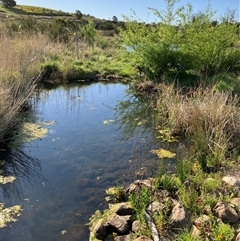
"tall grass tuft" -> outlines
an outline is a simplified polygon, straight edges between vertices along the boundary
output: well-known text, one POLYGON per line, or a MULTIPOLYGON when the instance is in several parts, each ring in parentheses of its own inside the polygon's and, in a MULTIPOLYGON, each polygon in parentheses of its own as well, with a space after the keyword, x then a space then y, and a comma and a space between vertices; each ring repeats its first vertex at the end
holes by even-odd
POLYGON ((158 118, 161 128, 167 125, 170 129, 172 135, 176 135, 184 138, 189 146, 191 156, 194 156, 194 159, 199 161, 200 165, 204 169, 209 166, 214 167, 220 167, 222 163, 230 152, 231 151, 239 146, 239 142, 237 137, 240 133, 240 114, 238 110, 238 98, 229 92, 220 92, 215 90, 215 88, 202 88, 200 87, 196 90, 190 90, 187 94, 180 90, 175 90, 173 86, 161 85, 161 94, 160 94, 157 102, 158 118))
POLYGON ((45 46, 41 39, 36 37, 30 39, 23 36, 21 38, 10 36, 2 30, 0 37, 1 47, 0 85, 0 124, 0 146, 2 146, 8 142, 8 137, 12 130, 22 118, 23 114, 23 110, 29 103, 29 99, 34 92, 37 84, 39 71, 39 57, 42 52, 41 46, 45 46))

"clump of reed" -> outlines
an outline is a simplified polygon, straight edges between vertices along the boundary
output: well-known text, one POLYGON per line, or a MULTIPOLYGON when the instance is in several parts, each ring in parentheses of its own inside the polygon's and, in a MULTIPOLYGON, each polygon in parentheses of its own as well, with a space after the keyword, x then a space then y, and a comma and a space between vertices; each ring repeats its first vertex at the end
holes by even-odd
POLYGON ((0 145, 3 146, 8 142, 8 137, 11 132, 21 120, 23 116, 23 109, 31 103, 29 101, 36 88, 37 82, 39 78, 39 59, 43 49, 44 44, 40 38, 30 38, 27 36, 10 36, 2 30, 0 37, 1 47, 1 56, 0 79, 0 124, 0 145))
POLYGON ((232 154, 239 146, 239 142, 237 137, 240 133, 240 116, 238 104, 239 100, 238 97, 234 96, 229 92, 219 92, 213 87, 204 88, 200 87, 194 90, 189 89, 187 92, 180 89, 176 90, 173 85, 162 85, 161 86, 161 93, 158 98, 157 102, 158 118, 160 124, 159 128, 168 127, 172 135, 182 137, 190 149, 189 155, 198 161, 203 169, 210 167, 219 168, 230 154, 232 154))

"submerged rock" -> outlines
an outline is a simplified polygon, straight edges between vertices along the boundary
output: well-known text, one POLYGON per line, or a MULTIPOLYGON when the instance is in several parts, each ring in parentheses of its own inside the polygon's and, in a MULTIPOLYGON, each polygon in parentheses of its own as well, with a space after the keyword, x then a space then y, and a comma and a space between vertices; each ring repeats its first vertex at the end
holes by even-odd
POLYGON ((95 226, 93 230, 94 235, 97 239, 101 240, 105 238, 103 237, 106 237, 108 233, 108 226, 104 223, 103 219, 100 219, 95 226))

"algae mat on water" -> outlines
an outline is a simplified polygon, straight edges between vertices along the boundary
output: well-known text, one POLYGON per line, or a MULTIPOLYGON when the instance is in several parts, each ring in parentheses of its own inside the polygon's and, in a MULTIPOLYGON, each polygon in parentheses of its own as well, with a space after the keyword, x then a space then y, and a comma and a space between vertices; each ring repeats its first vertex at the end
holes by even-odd
POLYGON ((14 138, 12 142, 12 145, 13 147, 20 146, 25 143, 29 143, 35 140, 40 139, 41 139, 47 136, 48 130, 47 126, 56 124, 55 123, 55 121, 51 121, 45 122, 35 123, 29 122, 25 121, 27 122, 23 122, 21 126, 18 131, 19 132, 14 133, 14 138))

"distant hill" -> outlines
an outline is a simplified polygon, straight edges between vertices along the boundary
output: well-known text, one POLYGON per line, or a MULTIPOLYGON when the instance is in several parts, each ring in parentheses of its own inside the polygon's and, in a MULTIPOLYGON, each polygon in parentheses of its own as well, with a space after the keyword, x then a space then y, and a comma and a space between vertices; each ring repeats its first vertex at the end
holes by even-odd
POLYGON ((12 8, 7 8, 0 4, 0 13, 14 14, 25 15, 32 15, 51 16, 73 16, 74 14, 72 13, 64 12, 60 10, 59 11, 51 9, 41 7, 31 6, 22 5, 18 5, 12 8))
POLYGON ((97 30, 102 31, 102 34, 108 36, 114 36, 114 34, 118 32, 118 27, 124 27, 124 22, 120 21, 109 20, 99 19, 95 17, 88 14, 83 14, 80 20, 76 18, 76 13, 71 13, 41 7, 34 6, 18 5, 12 8, 7 8, 0 4, 0 11, 1 21, 5 22, 10 21, 14 22, 21 21, 23 19, 27 21, 31 21, 31 19, 26 19, 24 18, 27 16, 32 17, 36 20, 41 21, 52 21, 56 18, 70 19, 70 20, 83 25, 87 24, 89 20, 93 21, 97 30))

